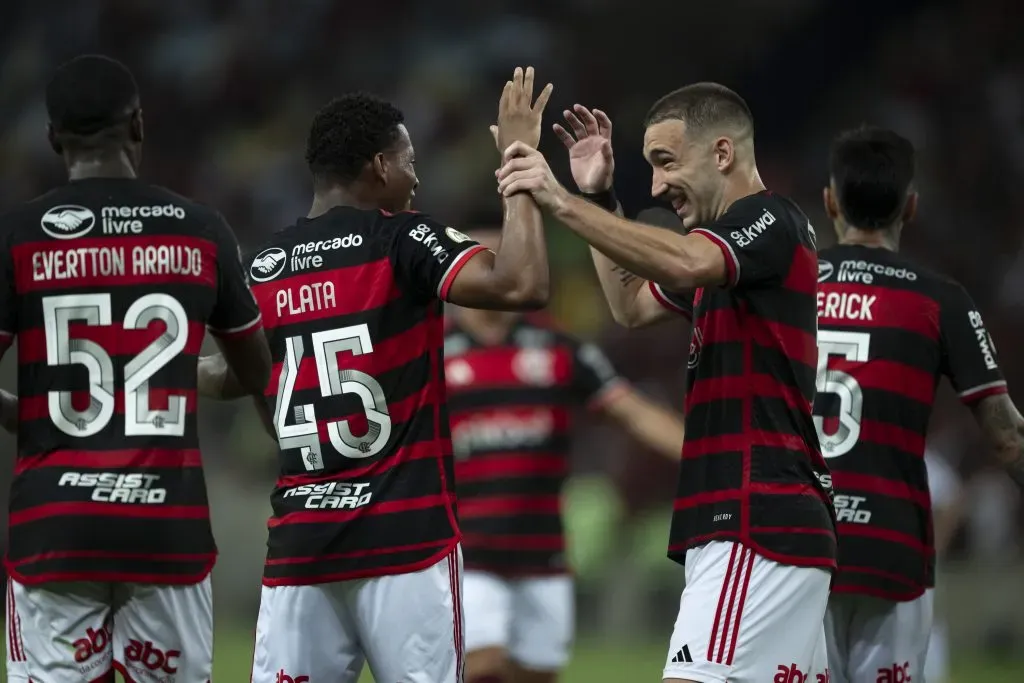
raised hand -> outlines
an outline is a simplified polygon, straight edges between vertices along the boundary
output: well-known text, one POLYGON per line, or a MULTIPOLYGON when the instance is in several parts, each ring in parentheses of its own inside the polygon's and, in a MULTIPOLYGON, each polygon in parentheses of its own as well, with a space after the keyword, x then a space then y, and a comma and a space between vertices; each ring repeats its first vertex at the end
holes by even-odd
POLYGON ((529 192, 539 206, 555 209, 565 198, 568 192, 558 182, 544 157, 540 152, 518 140, 508 147, 503 154, 503 166, 495 172, 499 182, 499 192, 507 198, 519 192, 529 192))
POLYGON ((611 142, 612 124, 608 116, 601 110, 590 110, 576 103, 572 111, 564 110, 563 115, 571 133, 561 124, 553 124, 553 130, 569 151, 571 173, 580 191, 584 193, 598 193, 611 189, 614 172, 614 158, 611 142))
POLYGON ((539 144, 543 111, 553 91, 553 85, 548 83, 534 101, 533 96, 535 74, 533 67, 528 67, 524 70, 518 66, 514 71, 512 80, 506 82, 499 104, 498 125, 490 127, 499 151, 503 153, 513 142, 521 141, 531 148, 536 148, 539 144))

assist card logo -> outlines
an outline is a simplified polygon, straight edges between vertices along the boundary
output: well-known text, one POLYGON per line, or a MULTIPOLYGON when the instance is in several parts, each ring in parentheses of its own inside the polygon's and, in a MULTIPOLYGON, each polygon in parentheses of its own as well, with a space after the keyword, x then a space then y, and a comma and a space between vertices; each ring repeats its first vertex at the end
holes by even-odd
POLYGON ((64 240, 77 238, 88 234, 96 224, 95 214, 88 208, 77 205, 59 205, 50 209, 41 217, 40 224, 44 232, 51 237, 64 240))
POLYGON ((257 282, 266 282, 274 279, 280 275, 284 270, 286 265, 287 256, 284 250, 277 247, 273 247, 260 252, 255 258, 250 267, 250 277, 257 282))

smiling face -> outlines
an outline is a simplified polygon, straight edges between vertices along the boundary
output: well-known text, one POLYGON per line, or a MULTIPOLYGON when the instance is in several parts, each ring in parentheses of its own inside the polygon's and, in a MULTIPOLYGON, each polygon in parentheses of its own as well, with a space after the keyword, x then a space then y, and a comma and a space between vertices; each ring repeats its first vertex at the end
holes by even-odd
POLYGON ((652 168, 652 196, 670 202, 687 230, 716 220, 726 178, 725 173, 731 166, 733 159, 732 139, 707 133, 695 134, 687 130, 687 124, 679 119, 667 119, 649 125, 644 135, 644 155, 652 168))
POLYGON ((415 152, 408 132, 403 123, 397 126, 397 136, 395 142, 385 151, 379 154, 376 160, 377 172, 383 181, 383 189, 382 208, 394 212, 410 209, 418 183, 415 167, 415 152))

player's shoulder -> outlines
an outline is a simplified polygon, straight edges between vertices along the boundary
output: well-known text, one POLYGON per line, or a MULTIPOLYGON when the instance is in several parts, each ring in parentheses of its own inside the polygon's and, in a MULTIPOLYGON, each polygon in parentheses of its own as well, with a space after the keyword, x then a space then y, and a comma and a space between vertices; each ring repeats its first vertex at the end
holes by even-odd
POLYGON ((765 190, 736 200, 716 222, 722 227, 737 231, 736 239, 753 239, 771 228, 773 233, 780 228, 797 236, 803 241, 815 242, 814 230, 807 216, 795 202, 787 197, 768 190, 765 190))
POLYGON ((839 244, 818 251, 819 283, 850 283, 891 287, 911 290, 940 301, 951 295, 958 295, 964 288, 953 278, 930 268, 901 253, 887 249, 857 245, 839 244))

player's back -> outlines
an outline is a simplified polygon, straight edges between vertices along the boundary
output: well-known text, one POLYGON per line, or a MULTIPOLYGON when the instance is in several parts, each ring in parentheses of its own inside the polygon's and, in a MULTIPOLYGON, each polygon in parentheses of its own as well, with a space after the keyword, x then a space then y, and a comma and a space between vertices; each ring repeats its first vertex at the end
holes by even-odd
POLYGON ((22 583, 62 580, 142 581, 156 583, 195 583, 208 573, 215 559, 196 425, 196 364, 207 324, 226 334, 259 325, 254 306, 240 307, 219 295, 225 258, 238 270, 238 248, 221 216, 165 189, 127 178, 96 178, 71 182, 7 214, 3 220, 3 261, 10 291, 1 328, 18 336, 19 440, 10 503, 9 571, 22 583))
POLYGON ((395 215, 341 206, 278 232, 249 262, 253 290, 262 310, 275 364, 266 398, 279 437, 280 475, 273 494, 265 585, 316 583, 411 571, 434 564, 458 543, 453 490, 453 467, 443 373, 443 319, 440 299, 458 268, 476 249, 461 235, 411 211, 395 215), (448 241, 439 241, 437 231, 447 231, 448 241))
POLYGON ((969 403, 1006 389, 992 355, 992 343, 970 298, 958 283, 920 267, 894 251, 857 245, 838 245, 819 252, 818 331, 819 358, 815 420, 822 448, 832 474, 840 537, 840 570, 833 589, 901 600, 915 598, 934 582, 934 556, 929 492, 924 458, 925 440, 937 385, 942 375, 949 376, 963 401, 969 403))

